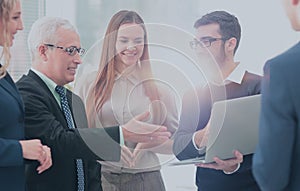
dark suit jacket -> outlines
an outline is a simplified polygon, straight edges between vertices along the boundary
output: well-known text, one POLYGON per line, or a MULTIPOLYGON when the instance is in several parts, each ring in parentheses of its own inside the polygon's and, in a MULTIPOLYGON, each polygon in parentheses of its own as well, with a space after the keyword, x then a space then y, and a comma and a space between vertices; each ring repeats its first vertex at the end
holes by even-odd
POLYGON ((253 171, 256 179, 262 189, 262 190, 273 191, 281 190, 292 191, 296 191, 300 190, 300 115, 300 85, 299 81, 300 67, 300 42, 282 54, 268 61, 264 68, 264 76, 262 90, 262 105, 258 147, 254 156, 253 171))
POLYGON ((119 134, 119 127, 114 127, 106 129, 100 128, 87 128, 87 123, 84 105, 78 96, 67 90, 67 95, 69 104, 75 123, 76 129, 69 129, 65 117, 53 95, 47 86, 40 77, 36 75, 33 71, 29 71, 28 75, 22 77, 17 83, 20 92, 23 98, 25 106, 25 132, 26 138, 37 138, 41 139, 42 143, 48 145, 51 149, 53 162, 53 166, 42 174, 38 175, 36 171, 37 163, 26 166, 26 172, 27 184, 30 191, 44 191, 49 190, 54 191, 72 191, 77 190, 77 180, 75 159, 80 158, 84 159, 85 183, 85 189, 89 191, 96 190, 101 190, 100 173, 100 164, 95 160, 106 160, 119 161, 120 157, 119 134), (107 150, 112 151, 110 156, 106 156, 107 150), (97 148, 96 150, 90 150, 90 146, 97 148), (88 139, 91 134, 92 140, 88 139))
MULTIPOLYGON (((181 116, 178 130, 175 135, 173 150, 176 156, 180 160, 194 158, 201 155, 199 153, 195 148, 192 142, 192 137, 195 131, 202 129, 206 126, 210 118, 212 105, 214 102, 226 99, 230 99, 247 96, 258 94, 260 93, 260 81, 261 77, 250 73, 246 72, 244 76, 241 84, 239 84, 232 82, 222 87, 211 84, 201 88, 199 88, 195 91, 190 91, 184 96, 181 116)), ((240 191, 247 190, 259 190, 251 172, 252 159, 252 155, 246 155, 240 169, 235 173, 231 175, 227 175, 222 172, 223 171, 197 167, 196 183, 198 190, 205 191, 236 190, 240 191)))
POLYGON ((0 122, 0 184, 1 190, 18 191, 25 190, 25 184, 24 163, 21 145, 18 141, 24 139, 24 112, 23 103, 20 96, 18 91, 14 83, 8 73, 7 73, 5 77, 0 79, 0 117, 1 115, 0 122))

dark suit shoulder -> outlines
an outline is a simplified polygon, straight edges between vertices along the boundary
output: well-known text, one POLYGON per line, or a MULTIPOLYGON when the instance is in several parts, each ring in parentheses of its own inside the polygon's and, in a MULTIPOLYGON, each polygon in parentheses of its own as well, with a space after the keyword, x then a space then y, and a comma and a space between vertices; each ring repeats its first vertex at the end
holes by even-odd
POLYGON ((300 53, 300 43, 298 43, 292 47, 279 55, 267 61, 267 64, 272 64, 272 67, 277 67, 282 70, 287 70, 289 66, 295 65, 298 67, 299 67, 300 53))
MULTIPOLYGON (((270 78, 272 74, 272 78, 281 79, 281 80, 286 82, 286 83, 290 84, 290 88, 292 89, 296 86, 297 80, 299 77, 300 63, 299 65, 300 59, 300 43, 298 43, 286 51, 279 55, 267 61, 265 65, 264 66, 264 73, 267 78, 266 79, 266 80, 270 78)), ((276 86, 278 85, 273 84, 276 86)))
POLYGON ((51 92, 47 86, 42 80, 42 79, 33 72, 32 71, 28 71, 30 72, 26 75, 23 75, 16 83, 16 85, 23 97, 26 95, 30 95, 41 96, 51 95, 51 92), (34 93, 33 95, 33 92, 39 92, 38 94, 34 93))
POLYGON ((16 83, 16 85, 19 89, 31 87, 32 89, 32 84, 36 84, 36 82, 29 79, 30 78, 26 75, 23 75, 16 83))

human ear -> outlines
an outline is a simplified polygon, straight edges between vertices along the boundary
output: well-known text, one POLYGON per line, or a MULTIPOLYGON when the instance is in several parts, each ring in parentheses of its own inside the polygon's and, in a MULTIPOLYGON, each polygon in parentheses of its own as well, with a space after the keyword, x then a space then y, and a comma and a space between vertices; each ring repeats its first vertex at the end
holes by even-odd
POLYGON ((38 54, 43 61, 47 61, 48 59, 48 54, 47 56, 46 52, 48 49, 49 48, 44 45, 39 45, 38 48, 38 54))
POLYGON ((237 44, 237 39, 233 37, 229 39, 226 41, 226 47, 228 51, 234 51, 235 48, 237 44))

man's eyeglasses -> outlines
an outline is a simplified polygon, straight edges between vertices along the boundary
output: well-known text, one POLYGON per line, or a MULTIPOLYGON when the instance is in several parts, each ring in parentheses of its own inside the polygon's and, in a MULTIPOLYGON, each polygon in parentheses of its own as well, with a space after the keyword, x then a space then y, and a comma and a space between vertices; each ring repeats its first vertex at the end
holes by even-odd
POLYGON ((219 41, 217 40, 222 40, 224 41, 228 39, 222 38, 206 38, 204 39, 199 40, 201 41, 196 40, 196 39, 192 41, 190 41, 190 47, 193 49, 195 49, 199 47, 203 48, 206 47, 210 47, 212 42, 219 41))
POLYGON ((70 56, 74 56, 76 53, 76 52, 81 56, 83 56, 85 52, 85 49, 81 48, 78 48, 74 46, 69 47, 65 48, 60 46, 58 46, 51 44, 43 44, 46 46, 57 48, 61 49, 68 53, 70 56))

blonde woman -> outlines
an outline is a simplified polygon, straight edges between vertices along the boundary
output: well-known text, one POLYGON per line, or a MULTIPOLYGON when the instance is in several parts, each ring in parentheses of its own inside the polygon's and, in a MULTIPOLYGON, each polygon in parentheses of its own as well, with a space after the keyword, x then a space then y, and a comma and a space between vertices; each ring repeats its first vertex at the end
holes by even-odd
POLYGON ((50 149, 48 147, 41 144, 40 140, 24 140, 24 108, 22 100, 16 87, 12 79, 6 70, 9 64, 10 58, 10 47, 13 43, 14 36, 18 31, 23 29, 23 25, 21 17, 21 5, 19 0, 0 0, 0 45, 3 48, 1 57, 3 61, 0 67, 0 117, 1 115, 0 124, 0 180, 1 190, 20 191, 25 190, 25 176, 24 159, 38 160, 39 164, 37 168, 38 173, 41 173, 50 167, 52 164, 50 149))

